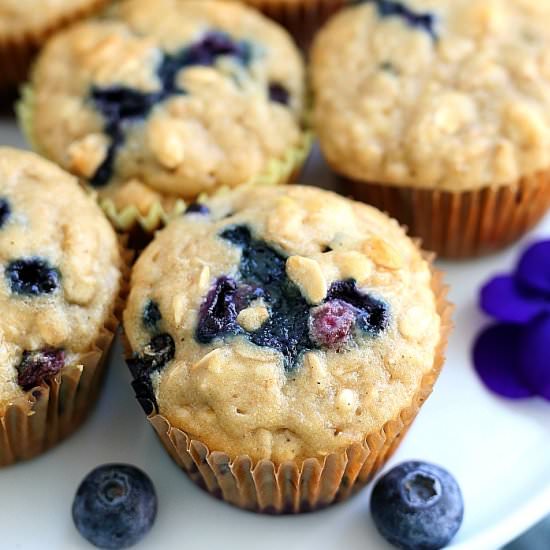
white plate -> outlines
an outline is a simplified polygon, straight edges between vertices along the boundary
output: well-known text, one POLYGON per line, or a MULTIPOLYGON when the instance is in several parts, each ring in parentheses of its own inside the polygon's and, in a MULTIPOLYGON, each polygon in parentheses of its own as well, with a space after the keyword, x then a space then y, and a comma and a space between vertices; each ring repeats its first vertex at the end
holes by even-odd
MULTIPOLYGON (((117 345, 112 354, 110 369, 103 394, 93 415, 83 428, 67 441, 38 459, 0 471, 1 548, 22 549, 52 548, 58 550, 89 548, 73 527, 70 512, 73 495, 83 476, 94 467, 105 462, 130 462, 143 468, 152 478, 158 490, 160 514, 153 529, 137 549, 181 549, 298 550, 381 550, 389 548, 376 532, 369 514, 369 488, 347 502, 317 513, 295 517, 267 517, 244 512, 217 501, 194 486, 169 459, 147 423, 132 393, 129 374, 117 345)), ((478 286, 492 273, 510 270, 517 256, 519 245, 499 254, 482 260, 460 263, 441 263, 452 286, 451 298, 457 305, 455 319, 457 327, 451 339, 447 363, 434 392, 390 465, 408 459, 416 458, 441 464, 456 476, 464 493, 466 511, 463 525, 454 542, 454 549, 491 550, 505 544, 550 511, 550 404, 536 399, 520 403, 511 403, 491 396, 480 383, 472 369, 470 358, 472 339, 486 321, 476 306, 478 286)), ((326 170, 317 158, 309 163, 304 182, 331 185, 326 170)), ((24 145, 11 119, 5 119, 0 122, 0 144, 24 145)), ((550 215, 530 237, 550 235, 550 215)))

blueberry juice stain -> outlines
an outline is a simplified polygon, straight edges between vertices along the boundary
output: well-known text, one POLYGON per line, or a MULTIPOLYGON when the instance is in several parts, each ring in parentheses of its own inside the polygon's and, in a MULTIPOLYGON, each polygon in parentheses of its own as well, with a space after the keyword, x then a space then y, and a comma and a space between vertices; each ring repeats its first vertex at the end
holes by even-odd
POLYGON ((389 321, 388 305, 359 290, 354 279, 333 282, 323 303, 319 306, 312 306, 305 299, 296 285, 286 276, 286 258, 263 241, 253 237, 247 226, 234 226, 223 230, 219 237, 242 249, 238 275, 234 278, 225 276, 218 279, 201 304, 195 338, 199 343, 208 344, 218 338, 245 335, 253 344, 274 349, 282 354, 286 373, 296 370, 303 352, 324 349, 342 349, 352 340, 354 331, 375 337, 385 330, 389 321), (270 313, 269 317, 258 330, 247 332, 237 322, 237 314, 259 298, 263 299, 270 313))
POLYGON ((123 145, 127 129, 134 124, 145 120, 155 106, 173 96, 186 94, 185 90, 179 87, 176 82, 179 71, 187 67, 199 65, 212 66, 220 56, 231 56, 244 65, 249 64, 252 56, 252 46, 246 41, 235 41, 226 33, 219 31, 209 31, 201 39, 173 54, 164 52, 157 70, 157 74, 161 84, 160 90, 153 92, 143 92, 127 86, 91 87, 90 99, 95 108, 101 113, 105 121, 103 131, 111 139, 105 158, 90 179, 90 184, 95 187, 101 187, 107 184, 112 176, 118 149, 123 145))

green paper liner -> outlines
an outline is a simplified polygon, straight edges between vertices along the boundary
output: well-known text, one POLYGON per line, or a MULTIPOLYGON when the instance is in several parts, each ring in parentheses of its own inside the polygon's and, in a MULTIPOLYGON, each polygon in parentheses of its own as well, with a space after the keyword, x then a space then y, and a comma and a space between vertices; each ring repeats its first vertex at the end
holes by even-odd
POLYGON ((550 208, 550 171, 540 171, 533 175, 524 177, 512 185, 492 186, 470 191, 454 192, 408 187, 393 186, 388 184, 355 181, 345 178, 341 179, 343 189, 357 199, 377 207, 408 227, 410 234, 421 239, 426 248, 434 251, 440 256, 451 259, 471 258, 495 252, 515 242, 536 225, 550 208))
MULTIPOLYGON (((212 495, 237 507, 251 511, 272 514, 292 514, 313 511, 346 499, 368 483, 396 450, 416 416, 421 406, 430 394, 442 368, 449 334, 452 328, 453 305, 447 300, 448 287, 443 283, 443 273, 432 267, 432 288, 436 297, 437 310, 441 320, 440 338, 435 354, 432 368, 423 378, 419 388, 412 400, 394 419, 387 422, 379 431, 366 435, 363 443, 356 443, 341 452, 327 455, 324 459, 310 458, 303 461, 288 461, 278 464, 268 460, 261 460, 255 463, 247 456, 232 457, 222 452, 210 451, 207 445, 175 427, 162 414, 152 413, 148 418, 165 448, 174 461, 184 470, 193 481, 212 495)), ((130 345, 125 341, 127 355, 131 353, 130 345)), ((434 255, 426 255, 426 259, 432 263, 434 255)))
POLYGON ((66 365, 55 376, 30 390, 7 406, 3 414, 0 414, 0 468, 38 456, 70 435, 80 426, 87 416, 98 395, 103 378, 104 369, 113 340, 120 321, 128 291, 131 254, 121 245, 121 272, 119 293, 114 302, 111 311, 90 350, 84 354, 78 365, 66 365))
MULTIPOLYGON (((68 9, 64 15, 51 20, 39 28, 26 30, 20 36, 0 37, 0 89, 11 88, 24 81, 36 53, 51 35, 61 28, 75 21, 99 12, 110 0, 90 0, 88 5, 75 9, 68 9)), ((36 9, 40 9, 40 5, 36 5, 36 9)))
MULTIPOLYGON (((117 231, 130 234, 131 240, 141 242, 151 238, 156 230, 164 226, 172 219, 180 215, 187 208, 184 200, 176 198, 168 209, 160 200, 153 203, 146 214, 142 214, 133 204, 119 210, 112 199, 99 197, 97 191, 93 190, 102 209, 117 231)), ((308 130, 303 130, 300 145, 289 149, 282 159, 273 159, 269 162, 265 172, 240 185, 274 185, 292 183, 297 179, 310 153, 313 141, 313 134, 308 130)), ((32 114, 34 107, 34 97, 30 84, 22 88, 21 98, 15 107, 20 127, 27 141, 35 152, 43 154, 34 136, 32 128, 32 114)))

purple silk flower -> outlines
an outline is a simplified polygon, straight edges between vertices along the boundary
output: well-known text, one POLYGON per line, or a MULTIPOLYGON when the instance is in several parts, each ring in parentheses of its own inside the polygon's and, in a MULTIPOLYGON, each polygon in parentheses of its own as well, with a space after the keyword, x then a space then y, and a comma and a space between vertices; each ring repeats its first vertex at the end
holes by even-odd
POLYGON ((480 302, 481 308, 489 315, 497 319, 499 323, 491 325, 479 335, 474 345, 473 356, 475 368, 480 377, 489 389, 502 396, 513 399, 537 396, 550 400, 550 240, 535 243, 524 252, 514 274, 494 277, 481 289, 480 302))

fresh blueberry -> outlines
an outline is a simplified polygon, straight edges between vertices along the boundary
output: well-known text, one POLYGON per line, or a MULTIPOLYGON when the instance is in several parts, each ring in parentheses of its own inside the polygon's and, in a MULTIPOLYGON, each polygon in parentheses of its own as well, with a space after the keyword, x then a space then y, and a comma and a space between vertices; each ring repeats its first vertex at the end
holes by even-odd
POLYGON ((143 324, 146 329, 151 330, 158 328, 158 325, 162 318, 162 316, 158 304, 151 299, 147 301, 143 310, 142 317, 143 324))
POLYGON ((276 82, 272 82, 269 86, 269 97, 271 101, 279 103, 284 105, 288 105, 290 97, 288 90, 281 84, 276 82))
POLYGON ((60 277, 58 270, 52 267, 47 260, 41 258, 33 257, 18 259, 10 262, 6 268, 5 274, 12 292, 23 295, 36 296, 43 294, 51 294, 59 287, 60 277))
POLYGON ((210 212, 209 208, 205 205, 200 203, 192 203, 187 206, 187 207, 185 211, 185 214, 193 214, 208 215, 210 212))
POLYGON ((75 526, 82 536, 98 548, 115 550, 127 548, 136 544, 152 529, 157 513, 157 497, 152 481, 144 472, 134 466, 123 464, 106 464, 91 471, 83 480, 77 490, 72 507, 72 515, 75 526))
POLYGON ((2 228, 5 224, 9 218, 11 214, 11 209, 9 201, 5 198, 0 198, 0 228, 2 228))
POLYGON ((395 467, 377 481, 371 496, 371 512, 375 525, 383 537, 397 547, 406 550, 437 550, 446 546, 452 539, 462 523, 464 508, 460 489, 455 479, 446 470, 431 464, 411 460, 395 467))
POLYGON ((18 375, 18 384, 23 390, 27 391, 49 379, 59 372, 64 365, 65 357, 64 351, 60 349, 45 349, 34 351, 23 351, 22 359, 17 367, 18 375))
POLYGON ((310 315, 309 327, 311 339, 317 344, 322 347, 335 348, 337 349, 343 345, 349 340, 354 323, 356 314, 354 308, 342 300, 331 300, 317 307, 312 309, 310 315))

